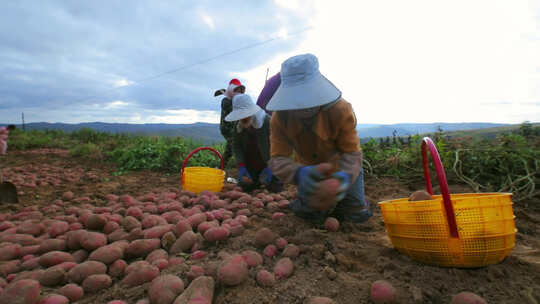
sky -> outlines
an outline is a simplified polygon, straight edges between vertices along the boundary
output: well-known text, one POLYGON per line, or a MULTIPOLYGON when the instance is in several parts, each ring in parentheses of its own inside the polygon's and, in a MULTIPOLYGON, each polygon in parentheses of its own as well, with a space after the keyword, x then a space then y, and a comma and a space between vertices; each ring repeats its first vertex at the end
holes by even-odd
POLYGON ((0 1, 0 123, 20 123, 23 111, 27 122, 65 122, 174 123, 219 122, 221 98, 212 96, 215 90, 226 87, 231 78, 238 78, 247 86, 247 94, 256 100, 265 83, 267 70, 270 77, 279 71, 283 61, 294 55, 311 53, 318 57, 321 72, 343 92, 343 97, 352 104, 359 123, 374 124, 453 122, 486 122, 503 123, 540 122, 540 0, 441 0, 327 1, 321 0, 201 1, 100 1, 0 1))

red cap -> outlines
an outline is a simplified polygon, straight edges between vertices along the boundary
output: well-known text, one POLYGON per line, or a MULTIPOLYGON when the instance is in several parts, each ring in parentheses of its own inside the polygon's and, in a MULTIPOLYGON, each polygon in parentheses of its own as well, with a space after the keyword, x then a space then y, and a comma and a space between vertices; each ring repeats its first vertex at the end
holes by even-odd
POLYGON ((240 81, 239 80, 235 78, 236 79, 232 79, 229 83, 230 86, 232 84, 236 86, 240 86, 242 85, 240 81))

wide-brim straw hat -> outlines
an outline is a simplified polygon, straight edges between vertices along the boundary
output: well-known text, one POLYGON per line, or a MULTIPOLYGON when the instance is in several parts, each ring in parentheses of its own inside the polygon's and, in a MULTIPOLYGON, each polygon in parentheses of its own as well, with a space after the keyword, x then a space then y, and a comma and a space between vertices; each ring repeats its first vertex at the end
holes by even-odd
POLYGON ((281 78, 281 84, 270 100, 266 108, 267 110, 272 111, 294 110, 311 108, 324 105, 338 100, 341 96, 341 91, 334 86, 329 80, 320 73, 318 59, 312 54, 304 54, 291 57, 282 63, 280 74, 281 78))
POLYGON ((232 104, 233 108, 232 112, 228 114, 225 118, 226 121, 237 121, 254 115, 262 110, 259 106, 254 103, 249 95, 243 94, 238 94, 233 97, 232 104))

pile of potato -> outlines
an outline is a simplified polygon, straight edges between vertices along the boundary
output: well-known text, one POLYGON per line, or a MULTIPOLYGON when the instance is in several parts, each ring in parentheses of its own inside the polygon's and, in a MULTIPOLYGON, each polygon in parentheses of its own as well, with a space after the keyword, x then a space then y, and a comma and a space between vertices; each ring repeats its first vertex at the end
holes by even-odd
POLYGON ((75 302, 87 294, 97 293, 117 283, 130 287, 148 284, 146 303, 185 303, 177 299, 206 294, 211 302, 214 282, 228 286, 239 285, 248 278, 248 269, 257 268, 256 280, 262 286, 272 286, 279 280, 287 279, 293 272, 294 266, 293 260, 299 255, 299 248, 265 227, 256 232, 253 243, 258 250, 247 250, 230 254, 221 251, 218 261, 209 261, 208 252, 215 244, 226 242, 229 237, 242 235, 249 224, 252 212, 258 209, 269 210, 272 218, 278 219, 286 215, 278 210, 286 208, 289 202, 287 195, 261 193, 251 196, 241 192, 231 184, 221 193, 202 192, 198 195, 186 191, 149 193, 139 197, 109 194, 103 206, 95 206, 69 192, 50 204, 26 207, 18 213, 0 213, 0 303, 45 303, 54 304, 75 302), (167 274, 167 270, 179 265, 187 265, 185 259, 194 260, 208 259, 200 266, 192 265, 186 275, 192 285, 200 278, 189 293, 180 277, 167 274), (43 294, 42 286, 54 289, 53 293, 43 294), (273 264, 264 265, 263 256, 270 257, 273 264))
POLYGON ((63 184, 75 183, 84 179, 88 179, 94 181, 99 179, 98 175, 93 172, 87 172, 82 168, 66 168, 44 164, 38 165, 30 165, 7 168, 3 169, 2 173, 6 180, 15 184, 18 188, 23 187, 34 188, 44 186, 57 186, 63 184))

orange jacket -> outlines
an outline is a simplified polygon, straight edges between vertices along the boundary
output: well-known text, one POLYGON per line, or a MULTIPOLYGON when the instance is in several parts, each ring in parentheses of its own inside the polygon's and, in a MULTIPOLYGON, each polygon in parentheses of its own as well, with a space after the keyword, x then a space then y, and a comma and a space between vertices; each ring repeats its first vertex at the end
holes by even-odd
POLYGON ((358 175, 362 162, 362 155, 356 130, 357 121, 351 104, 342 99, 330 107, 322 110, 313 118, 311 128, 298 119, 291 118, 288 111, 279 111, 272 114, 270 135, 271 153, 271 171, 283 181, 291 183, 298 168, 302 165, 314 165, 324 162, 334 163, 338 168, 352 175, 352 181, 358 175), (290 158, 294 153, 295 165, 290 158))

